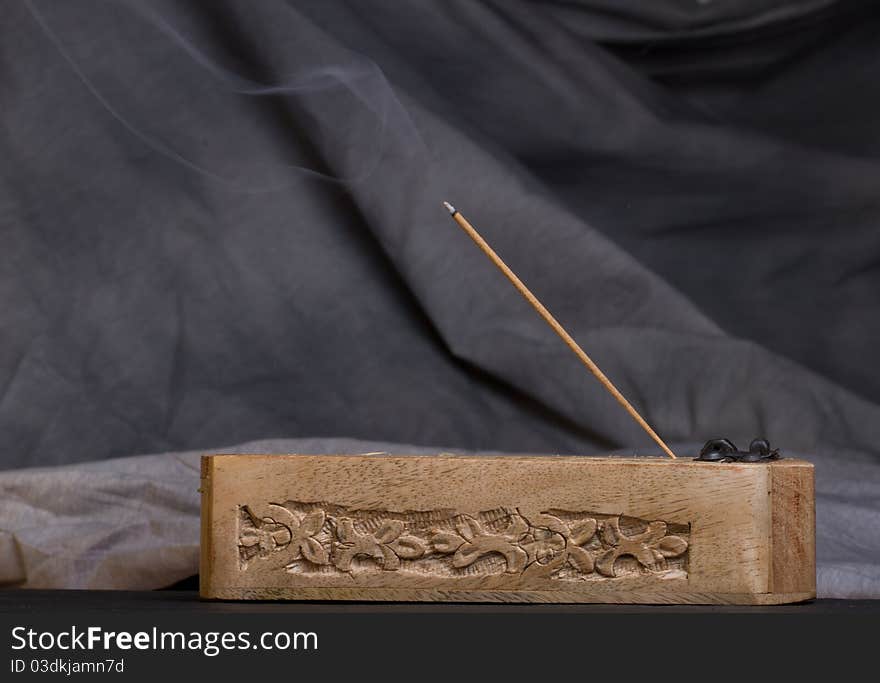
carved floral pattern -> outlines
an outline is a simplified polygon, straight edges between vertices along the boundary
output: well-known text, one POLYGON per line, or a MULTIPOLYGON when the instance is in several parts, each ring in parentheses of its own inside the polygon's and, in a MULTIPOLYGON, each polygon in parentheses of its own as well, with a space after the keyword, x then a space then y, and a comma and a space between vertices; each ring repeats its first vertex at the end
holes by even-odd
POLYGON ((257 519, 258 525, 243 531, 240 537, 240 545, 246 547, 258 546, 260 557, 268 557, 274 550, 285 548, 292 552, 291 560, 301 556, 316 564, 325 564, 328 557, 324 548, 315 538, 325 524, 325 513, 321 510, 315 510, 298 519, 288 508, 271 503, 265 512, 257 519))
POLYGON ((666 535, 667 529, 666 523, 661 521, 650 522, 646 531, 633 536, 627 536, 620 531, 619 518, 614 518, 607 521, 602 529, 609 548, 597 559, 596 567, 600 574, 615 577, 615 561, 620 557, 628 555, 634 557, 643 567, 649 567, 663 563, 664 559, 681 555, 687 550, 687 542, 678 536, 666 535))
POLYGON ((337 532, 338 541, 334 558, 334 564, 340 571, 349 572, 354 557, 363 556, 372 557, 381 561, 384 570, 399 570, 401 559, 415 559, 424 555, 425 547, 422 541, 417 537, 403 534, 405 526, 402 521, 394 519, 386 521, 378 531, 372 534, 361 534, 355 530, 352 520, 348 518, 338 519, 337 532))
POLYGON ((446 511, 401 513, 350 510, 341 506, 293 503, 273 504, 262 506, 242 506, 238 542, 242 571, 250 561, 274 557, 282 560, 287 571, 356 573, 364 571, 419 571, 452 576, 500 573, 561 580, 607 579, 640 573, 661 574, 672 569, 685 570, 688 548, 689 527, 680 524, 673 534, 666 522, 640 520, 618 516, 505 508, 473 515, 446 511))
POLYGON ((507 529, 499 533, 487 532, 476 518, 462 515, 455 525, 458 533, 444 532, 436 532, 431 539, 435 551, 442 554, 454 553, 452 557, 452 566, 456 568, 468 567, 485 555, 497 553, 505 558, 507 573, 521 573, 525 567, 529 555, 519 544, 527 535, 529 528, 520 515, 514 513, 510 518, 510 523, 507 529))

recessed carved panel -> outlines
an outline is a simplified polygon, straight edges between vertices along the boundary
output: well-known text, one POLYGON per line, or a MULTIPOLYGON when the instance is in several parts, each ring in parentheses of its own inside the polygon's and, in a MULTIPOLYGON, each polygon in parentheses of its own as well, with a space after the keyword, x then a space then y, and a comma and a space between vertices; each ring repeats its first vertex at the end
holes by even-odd
POLYGON ((240 506, 238 543, 241 572, 261 562, 282 572, 311 575, 357 575, 380 572, 399 572, 443 578, 474 577, 505 574, 562 581, 595 581, 647 575, 661 579, 687 577, 690 525, 668 524, 664 521, 559 510, 527 510, 520 507, 507 507, 470 514, 449 510, 399 512, 351 509, 336 504, 290 502, 240 506))

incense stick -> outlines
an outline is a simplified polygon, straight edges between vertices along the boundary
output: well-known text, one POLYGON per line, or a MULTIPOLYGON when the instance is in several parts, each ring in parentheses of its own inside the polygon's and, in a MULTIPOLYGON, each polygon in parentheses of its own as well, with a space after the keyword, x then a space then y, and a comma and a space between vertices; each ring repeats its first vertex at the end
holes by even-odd
POLYGON ((493 262, 554 331, 559 336, 603 386, 627 411, 639 425, 662 449, 671 458, 677 458, 674 453, 629 402, 571 336, 488 244, 470 223, 447 201, 444 205, 458 224, 487 256, 493 262))

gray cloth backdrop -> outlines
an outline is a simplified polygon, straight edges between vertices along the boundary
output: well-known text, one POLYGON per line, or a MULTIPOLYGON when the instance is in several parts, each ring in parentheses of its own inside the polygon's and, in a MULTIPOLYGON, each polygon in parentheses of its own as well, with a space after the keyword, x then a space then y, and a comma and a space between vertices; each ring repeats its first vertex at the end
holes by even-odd
POLYGON ((260 439, 231 450, 306 452, 435 449, 545 453, 656 452, 656 448, 456 227, 440 205, 448 199, 464 212, 659 431, 686 454, 710 437, 726 436, 744 445, 756 435, 817 465, 819 588, 821 596, 880 597, 880 343, 880 13, 867 2, 763 0, 619 2, 433 1, 411 2, 63 2, 3 0, 0 51, 0 467, 0 579, 33 587, 157 588, 197 572, 197 453, 260 439))

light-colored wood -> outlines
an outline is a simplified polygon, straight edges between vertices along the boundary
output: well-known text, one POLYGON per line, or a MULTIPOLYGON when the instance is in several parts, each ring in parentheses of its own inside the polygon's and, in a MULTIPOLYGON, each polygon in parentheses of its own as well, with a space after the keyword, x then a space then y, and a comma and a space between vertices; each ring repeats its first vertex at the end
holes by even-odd
POLYGON ((203 457, 201 591, 204 598, 241 599, 770 604, 806 600, 815 596, 813 466, 797 459, 765 463, 711 463, 659 458, 600 458, 569 456, 407 456, 375 455, 219 455, 203 457))
MULTIPOLYGON (((200 519, 200 570, 199 575, 201 596, 213 595, 213 589, 211 581, 213 576, 215 539, 218 531, 214 525, 214 519, 213 468, 213 456, 202 456, 200 466, 200 486, 199 490, 201 494, 200 519)), ((218 548, 222 542, 220 539, 216 539, 218 548)), ((225 525, 222 529, 229 529, 225 525)))
POLYGON ((579 359, 604 387, 620 404, 649 436, 653 439, 670 458, 675 459, 676 455, 588 355, 511 269, 507 265, 462 214, 449 204, 445 203, 453 218, 464 231, 507 278, 542 318, 575 354, 579 359))
POLYGON ((807 589, 815 592, 815 534, 801 534, 797 531, 802 528, 815 529, 815 502, 813 469, 791 466, 791 461, 782 460, 772 468, 771 499, 772 533, 772 558, 770 588, 774 593, 784 593, 807 589))

